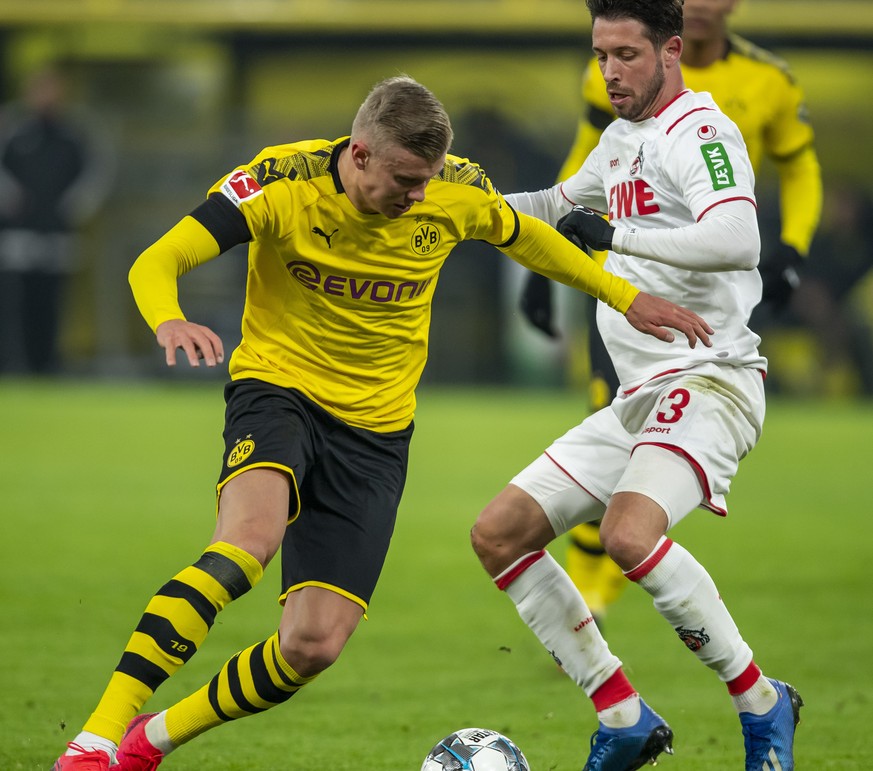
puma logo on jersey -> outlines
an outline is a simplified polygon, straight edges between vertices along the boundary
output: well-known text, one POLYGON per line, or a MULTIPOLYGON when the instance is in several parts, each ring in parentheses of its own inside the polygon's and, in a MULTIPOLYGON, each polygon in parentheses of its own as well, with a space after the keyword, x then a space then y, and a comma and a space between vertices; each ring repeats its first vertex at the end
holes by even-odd
POLYGON ((257 169, 257 178, 260 184, 265 185, 281 179, 286 176, 276 170, 277 161, 273 158, 269 158, 263 160, 257 169))
POLYGON ((316 226, 312 230, 313 233, 324 238, 326 242, 329 249, 331 248, 331 240, 334 235, 338 232, 338 228, 334 229, 330 234, 325 233, 322 229, 316 226))

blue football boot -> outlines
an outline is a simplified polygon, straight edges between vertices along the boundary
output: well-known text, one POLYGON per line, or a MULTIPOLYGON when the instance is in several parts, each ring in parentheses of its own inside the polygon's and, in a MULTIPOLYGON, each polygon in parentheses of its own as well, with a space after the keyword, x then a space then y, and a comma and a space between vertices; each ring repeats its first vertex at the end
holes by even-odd
POLYGON ((803 701, 795 689, 786 683, 770 679, 771 684, 775 687, 778 693, 778 701, 770 711, 763 715, 756 715, 745 711, 739 714, 745 742, 746 759, 745 764, 746 771, 793 771, 795 767, 793 753, 793 739, 803 701))
POLYGON ((639 721, 632 727, 614 729, 601 725, 591 738, 591 751, 583 771, 634 771, 648 763, 655 764, 657 756, 663 752, 673 754, 672 744, 673 732, 662 718, 640 698, 641 715, 639 721))

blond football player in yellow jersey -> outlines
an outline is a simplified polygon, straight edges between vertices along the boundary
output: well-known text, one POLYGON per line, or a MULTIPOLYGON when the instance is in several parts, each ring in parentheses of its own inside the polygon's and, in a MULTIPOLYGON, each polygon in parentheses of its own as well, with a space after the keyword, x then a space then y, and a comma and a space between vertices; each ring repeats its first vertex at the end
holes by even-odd
MULTIPOLYGON (((821 173, 802 91, 783 60, 729 31, 727 18, 738 4, 738 0, 685 0, 683 11, 684 30, 681 66, 686 86, 696 92, 710 92, 715 102, 740 128, 756 173, 766 155, 774 164, 779 176, 780 242, 771 253, 763 255, 760 270, 763 282, 763 303, 777 311, 785 307, 798 280, 797 269, 806 255, 819 222, 822 203, 821 173)), ((601 546, 597 522, 579 525, 570 532, 567 554, 567 572, 584 594, 595 616, 601 618, 628 582, 601 546)), ((574 174, 599 140, 601 133, 615 118, 596 59, 591 59, 584 73, 582 95, 584 106, 575 141, 558 176, 561 181, 574 174)), ((591 372, 589 395, 592 412, 603 407, 614 397, 618 384, 610 361, 597 330, 594 312, 596 300, 586 304, 591 372)), ((528 321, 551 337, 558 337, 552 317, 551 284, 543 276, 530 274, 520 302, 528 321)))
POLYGON ((404 482, 415 407, 415 389, 426 361, 431 304, 441 267, 455 245, 467 239, 484 240, 531 269, 596 296, 620 312, 637 329, 668 343, 710 345, 708 325, 695 313, 642 292, 602 268, 546 223, 514 212, 476 164, 448 153, 453 135, 449 118, 433 93, 413 80, 402 75, 377 84, 359 109, 349 137, 273 146, 218 180, 203 203, 139 256, 129 274, 136 302, 172 366, 180 349, 192 366, 215 366, 224 360, 223 344, 212 330, 185 318, 177 296, 178 277, 238 244, 249 243, 248 275, 240 344, 230 357, 223 462, 217 488, 217 523, 210 543, 199 557, 164 584, 148 604, 94 712, 53 768, 61 771, 153 771, 169 752, 211 728, 282 704, 334 662, 366 612, 387 551, 404 482), (220 611, 259 582, 266 566, 281 548, 283 610, 277 631, 231 657, 206 685, 162 712, 137 714, 153 692, 197 652, 220 611))

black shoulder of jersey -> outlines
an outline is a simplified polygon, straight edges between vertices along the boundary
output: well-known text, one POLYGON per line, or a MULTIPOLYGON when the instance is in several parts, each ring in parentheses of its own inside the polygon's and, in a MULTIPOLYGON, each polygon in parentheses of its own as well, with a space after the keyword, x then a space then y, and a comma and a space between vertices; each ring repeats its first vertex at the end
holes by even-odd
POLYGON ((493 191, 493 186, 481 167, 474 163, 465 159, 448 159, 442 171, 437 178, 445 182, 469 185, 480 188, 489 194, 493 191))
POLYGON ((791 83, 795 83, 795 79, 786 60, 767 50, 738 35, 732 33, 727 36, 731 52, 757 62, 768 64, 779 70, 791 83))
POLYGON ((330 145, 316 152, 297 151, 284 156, 264 158, 249 170, 260 186, 264 186, 281 179, 299 179, 306 180, 331 174, 331 162, 335 145, 330 145))

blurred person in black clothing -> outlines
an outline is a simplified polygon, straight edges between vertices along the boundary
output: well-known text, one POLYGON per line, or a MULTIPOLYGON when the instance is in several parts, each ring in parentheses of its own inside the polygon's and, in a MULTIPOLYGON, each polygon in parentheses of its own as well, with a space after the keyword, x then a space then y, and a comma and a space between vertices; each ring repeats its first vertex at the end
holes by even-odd
POLYGON ((105 195, 109 176, 105 153, 83 121, 74 116, 66 104, 66 82, 57 69, 47 68, 32 73, 25 81, 21 100, 5 106, 0 115, 0 315, 0 372, 52 373, 60 368, 59 341, 65 296, 70 277, 77 270, 77 232, 99 206, 105 195))

